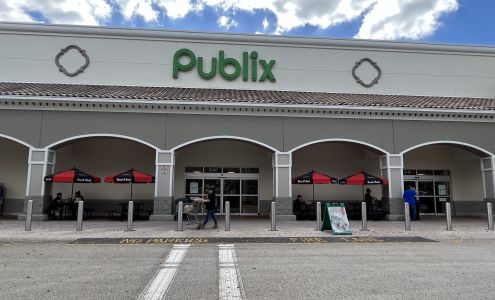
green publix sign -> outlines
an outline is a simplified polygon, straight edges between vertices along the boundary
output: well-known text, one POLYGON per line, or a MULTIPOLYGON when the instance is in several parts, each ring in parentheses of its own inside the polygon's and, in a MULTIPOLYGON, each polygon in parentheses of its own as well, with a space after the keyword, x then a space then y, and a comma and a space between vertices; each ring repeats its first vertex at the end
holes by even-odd
POLYGON ((271 82, 276 82, 276 78, 273 74, 272 69, 275 64, 276 60, 271 60, 268 62, 265 60, 258 60, 258 54, 255 50, 250 53, 244 50, 242 57, 242 65, 237 59, 226 57, 223 50, 219 51, 218 59, 215 57, 211 58, 211 68, 208 72, 204 68, 204 61, 203 57, 198 57, 189 49, 184 48, 175 52, 173 59, 173 78, 178 79, 179 77, 179 72, 187 72, 197 67, 197 71, 200 77, 206 80, 209 80, 215 77, 218 71, 221 77, 227 80, 231 81, 236 79, 242 75, 242 80, 246 81, 250 80, 263 82, 267 80, 271 82), (187 63, 181 63, 180 61, 182 57, 186 57, 189 59, 187 63), (261 66, 262 71, 258 79, 258 65, 261 66), (226 68, 227 66, 231 66, 231 71, 227 73, 226 68))

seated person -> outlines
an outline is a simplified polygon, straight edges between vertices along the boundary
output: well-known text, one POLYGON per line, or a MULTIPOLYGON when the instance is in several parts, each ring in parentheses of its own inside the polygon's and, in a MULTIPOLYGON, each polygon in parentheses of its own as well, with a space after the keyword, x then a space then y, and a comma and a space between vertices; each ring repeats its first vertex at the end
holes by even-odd
POLYGON ((63 201, 62 197, 62 193, 58 192, 56 195, 50 202, 48 208, 49 215, 54 217, 56 211, 59 211, 59 218, 62 218, 63 201))
POLYGON ((84 199, 84 198, 81 193, 82 192, 78 191, 75 194, 74 198, 74 202, 76 202, 76 203, 80 201, 83 201, 84 199))
POLYGON ((296 216, 296 219, 301 219, 303 212, 306 208, 306 204, 302 197, 302 195, 297 195, 296 199, 294 202, 294 212, 296 216))
POLYGON ((71 216, 73 219, 77 218, 78 202, 84 200, 84 198, 79 190, 75 193, 73 201, 70 205, 71 212, 71 216))

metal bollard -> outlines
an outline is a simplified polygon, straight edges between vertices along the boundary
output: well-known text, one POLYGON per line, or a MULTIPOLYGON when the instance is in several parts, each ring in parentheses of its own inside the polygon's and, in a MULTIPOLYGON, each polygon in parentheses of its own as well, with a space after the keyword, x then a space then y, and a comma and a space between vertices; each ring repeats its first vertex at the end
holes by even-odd
POLYGON ((27 207, 25 223, 25 231, 31 231, 32 216, 32 212, 33 200, 28 200, 27 207))
POLYGON ((451 204, 448 202, 446 202, 446 215, 447 231, 451 231, 452 229, 451 212, 451 204))
POLYGON ((362 216, 362 231, 367 231, 367 207, 366 202, 362 202, 361 210, 362 216))
POLYGON ((316 205, 316 231, 320 231, 322 226, 321 225, 321 202, 317 202, 316 205))
POLYGON ((230 201, 226 201, 225 204, 225 231, 230 231, 230 201))
POLYGON ((183 231, 183 202, 181 201, 179 201, 178 206, 178 212, 177 221, 178 219, 177 227, 177 231, 183 231))
POLYGON ((276 231, 276 202, 271 202, 271 227, 270 231, 276 231))
POLYGON ((406 231, 410 231, 411 229, 411 223, 410 216, 409 203, 405 202, 405 229, 406 231))
POLYGON ((493 218, 492 203, 487 203, 487 207, 488 223, 488 230, 494 230, 493 218))
POLYGON ((83 223, 83 215, 84 205, 84 201, 79 201, 78 204, 77 217, 77 221, 76 230, 78 231, 82 231, 83 223))
POLYGON ((129 201, 128 206, 128 216, 127 227, 127 231, 133 231, 133 201, 129 201))

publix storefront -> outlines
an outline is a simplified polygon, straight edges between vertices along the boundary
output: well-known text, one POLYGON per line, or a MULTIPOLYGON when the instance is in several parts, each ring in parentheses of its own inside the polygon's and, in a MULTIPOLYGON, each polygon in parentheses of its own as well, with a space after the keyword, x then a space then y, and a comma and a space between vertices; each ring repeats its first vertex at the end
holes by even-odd
MULTIPOLYGON (((155 184, 133 185, 133 198, 153 220, 171 219, 174 199, 202 194, 207 186, 217 189, 219 212, 228 199, 233 213, 249 215, 267 214, 270 201, 276 200, 279 218, 293 219, 292 200, 298 193, 308 200, 313 197, 311 186, 291 184, 291 177, 315 170, 340 178, 362 171, 388 179, 389 186, 371 186, 372 194, 380 198, 389 219, 402 218, 402 192, 405 185, 413 185, 418 190, 422 214, 443 214, 444 202, 452 202, 456 215, 482 215, 485 202, 495 199, 494 155, 495 151, 495 48, 349 40, 338 40, 101 28, 0 23, 0 181, 5 188, 2 215, 22 218, 26 199, 33 199, 35 217, 45 218, 49 197, 59 191, 67 198, 71 193, 71 185, 43 182, 43 176, 75 166, 91 174, 102 177, 132 168, 155 175, 155 184)), ((76 184, 96 216, 105 216, 129 198, 129 190, 120 184, 76 184)), ((362 199, 361 188, 330 184, 315 188, 315 200, 354 202, 362 199)))

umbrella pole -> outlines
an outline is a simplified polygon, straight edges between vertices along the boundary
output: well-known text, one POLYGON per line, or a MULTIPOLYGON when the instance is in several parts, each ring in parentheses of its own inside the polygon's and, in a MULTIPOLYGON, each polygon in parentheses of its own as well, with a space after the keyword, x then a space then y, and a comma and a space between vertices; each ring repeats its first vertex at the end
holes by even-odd
POLYGON ((71 197, 70 196, 71 200, 73 200, 73 196, 74 186, 74 182, 72 182, 71 197))
POLYGON ((315 187, 314 182, 312 186, 313 188, 313 203, 315 199, 315 198, 314 194, 315 196, 315 187))
POLYGON ((131 202, 133 198, 133 183, 131 182, 130 186, 131 184, 131 200, 130 198, 131 202))

